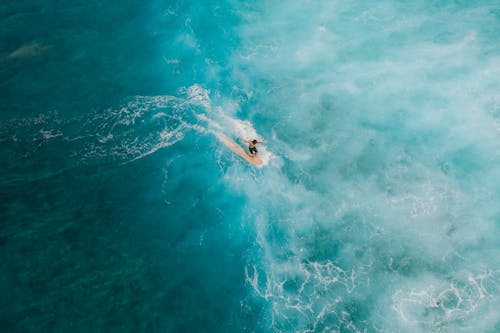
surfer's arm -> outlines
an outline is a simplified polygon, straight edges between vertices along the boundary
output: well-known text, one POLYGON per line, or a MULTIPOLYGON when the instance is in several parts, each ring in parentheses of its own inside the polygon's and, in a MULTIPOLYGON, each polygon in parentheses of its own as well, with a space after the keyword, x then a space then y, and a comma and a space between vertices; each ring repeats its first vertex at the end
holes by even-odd
MULTIPOLYGON (((253 140, 243 140, 244 142, 249 144, 253 143, 253 140)), ((257 141, 256 144, 265 144, 265 142, 261 141, 257 141)))

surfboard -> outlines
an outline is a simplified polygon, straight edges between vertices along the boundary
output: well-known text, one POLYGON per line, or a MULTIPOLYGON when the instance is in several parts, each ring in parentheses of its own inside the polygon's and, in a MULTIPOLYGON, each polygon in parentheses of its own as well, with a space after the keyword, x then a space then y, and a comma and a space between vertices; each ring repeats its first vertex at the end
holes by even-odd
POLYGON ((221 133, 217 133, 215 134, 221 143, 222 143, 231 150, 243 158, 248 162, 254 165, 260 166, 263 163, 262 160, 257 157, 252 157, 238 144, 228 137, 221 133))

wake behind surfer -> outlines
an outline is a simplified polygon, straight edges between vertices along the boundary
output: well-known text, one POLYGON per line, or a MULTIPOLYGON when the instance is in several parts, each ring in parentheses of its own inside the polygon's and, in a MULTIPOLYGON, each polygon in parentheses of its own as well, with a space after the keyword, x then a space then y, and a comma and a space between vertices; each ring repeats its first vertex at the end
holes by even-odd
POLYGON ((257 148, 256 147, 257 144, 264 144, 266 143, 262 141, 258 141, 254 139, 255 140, 246 140, 243 142, 248 143, 248 147, 249 151, 251 157, 254 158, 257 156, 258 152, 257 148))

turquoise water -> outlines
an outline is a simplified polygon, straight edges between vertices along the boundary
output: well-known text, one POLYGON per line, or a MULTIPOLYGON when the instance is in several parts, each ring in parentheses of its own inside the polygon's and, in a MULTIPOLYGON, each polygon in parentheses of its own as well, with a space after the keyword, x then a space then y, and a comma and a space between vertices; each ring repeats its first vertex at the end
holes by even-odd
POLYGON ((0 294, 0 331, 13 332, 500 332, 500 6, 498 1, 224 1, 125 1, 118 3, 95 1, 25 1, 4 1, 0 5, 0 294), (222 133, 236 140, 258 138, 267 142, 259 148, 264 167, 254 168, 221 144, 216 135, 222 133))

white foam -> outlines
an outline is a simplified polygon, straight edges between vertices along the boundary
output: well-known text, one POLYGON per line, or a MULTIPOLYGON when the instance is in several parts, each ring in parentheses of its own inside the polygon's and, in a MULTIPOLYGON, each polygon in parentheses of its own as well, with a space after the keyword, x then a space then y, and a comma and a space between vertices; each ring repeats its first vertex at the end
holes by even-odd
MULTIPOLYGON (((198 84, 187 87, 181 88, 178 96, 137 96, 124 106, 97 114, 94 119, 88 119, 83 125, 83 132, 89 131, 89 135, 80 135, 76 138, 65 138, 69 141, 95 137, 97 142, 88 143, 82 151, 74 152, 74 156, 79 156, 83 160, 87 161, 93 158, 111 157, 115 159, 120 159, 127 163, 143 158, 172 145, 182 140, 187 131, 193 130, 202 135, 212 134, 216 132, 223 132, 236 137, 251 137, 260 138, 250 122, 237 119, 226 114, 222 106, 214 107, 210 97, 210 91, 198 84), (165 127, 161 128, 162 123, 165 127), (152 130, 148 131, 149 126, 152 130)), ((260 156, 266 164, 270 161, 273 155, 264 148, 260 156)), ((40 131, 46 139, 61 135, 46 131, 40 131)), ((46 124, 48 120, 41 116, 33 120, 41 125, 46 124)))
POLYGON ((62 136, 62 134, 60 131, 46 130, 40 130, 40 134, 42 135, 43 139, 47 139, 46 140, 62 136))
MULTIPOLYGON (((203 132, 207 131, 212 133, 221 132, 227 135, 238 138, 242 140, 251 140, 255 139, 261 141, 265 141, 257 132, 253 125, 249 121, 239 119, 230 115, 234 110, 226 110, 225 107, 232 109, 238 107, 233 104, 229 103, 225 106, 213 107, 210 97, 210 91, 197 84, 181 89, 182 93, 186 95, 188 100, 192 105, 201 106, 203 112, 199 111, 194 111, 195 117, 207 125, 202 129, 198 124, 198 129, 203 132)), ((276 156, 269 151, 265 146, 259 145, 259 156, 262 160, 264 165, 268 165, 276 156)))
MULTIPOLYGON (((263 141, 267 143, 264 138, 259 135, 251 123, 248 121, 238 119, 222 114, 222 118, 227 124, 232 134, 243 140, 254 140, 263 141)), ((276 157, 267 149, 265 145, 258 145, 259 154, 259 158, 263 161, 263 165, 268 165, 271 160, 276 157)))
MULTIPOLYGON (((498 118, 498 58, 490 30, 484 27, 496 25, 489 5, 460 8, 454 5, 428 8, 416 5, 402 12, 400 5, 393 2, 378 2, 369 8, 357 2, 316 1, 290 4, 262 3, 257 10, 243 10, 244 22, 238 29, 241 47, 234 52, 230 64, 238 92, 246 92, 253 111, 266 118, 265 133, 272 133, 273 149, 284 158, 284 168, 259 174, 254 185, 239 179, 237 170, 226 174, 226 182, 247 196, 246 222, 256 228, 256 243, 260 256, 249 264, 247 280, 255 295, 266 300, 269 316, 265 318, 275 331, 340 331, 421 332, 490 331, 495 328, 495 310, 498 306, 498 271, 490 274, 485 267, 498 267, 497 225, 499 135, 498 118), (477 276, 485 276, 485 286, 491 285, 490 297, 477 276), (350 304, 359 304, 367 313, 357 312, 350 304)), ((235 117, 220 121, 230 124, 235 136, 257 136, 262 128, 235 117)), ((225 112, 231 118, 234 113, 225 112)))

